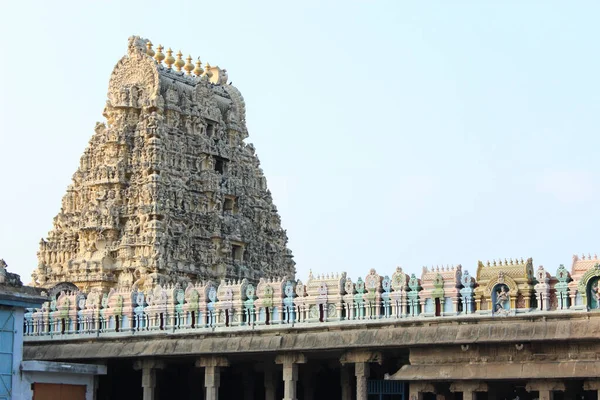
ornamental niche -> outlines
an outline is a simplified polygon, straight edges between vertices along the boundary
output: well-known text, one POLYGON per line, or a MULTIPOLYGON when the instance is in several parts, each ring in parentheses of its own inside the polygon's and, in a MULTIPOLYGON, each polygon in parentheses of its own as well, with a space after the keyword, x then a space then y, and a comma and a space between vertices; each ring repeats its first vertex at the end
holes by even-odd
POLYGON ((148 40, 133 36, 129 41, 128 53, 116 65, 110 79, 107 103, 103 113, 106 121, 98 124, 62 201, 62 205, 47 239, 41 239, 37 266, 33 274, 34 285, 50 288, 62 282, 72 282, 81 290, 98 289, 104 293, 113 288, 132 286, 145 290, 160 284, 179 284, 185 288, 190 281, 202 280, 243 279, 256 284, 264 276, 294 277, 295 269, 287 239, 253 146, 244 142, 248 135, 245 120, 245 104, 240 92, 227 82, 227 71, 196 61, 194 65, 190 56, 184 62, 180 51, 174 58, 170 49, 164 55, 162 45, 155 52, 148 40))

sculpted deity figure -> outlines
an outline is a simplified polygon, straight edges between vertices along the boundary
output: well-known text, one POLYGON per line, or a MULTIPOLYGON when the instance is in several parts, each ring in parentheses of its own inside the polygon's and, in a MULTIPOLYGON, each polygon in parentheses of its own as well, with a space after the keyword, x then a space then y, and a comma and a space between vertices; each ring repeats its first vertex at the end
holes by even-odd
POLYGON ((505 305, 506 305, 509 299, 509 294, 508 289, 504 284, 499 290, 498 288, 497 294, 495 306, 496 306, 495 311, 501 311, 505 309, 505 305))
POLYGON ((593 284, 592 288, 591 293, 594 298, 596 302, 596 309, 600 309, 600 289, 598 284, 598 280, 593 284))

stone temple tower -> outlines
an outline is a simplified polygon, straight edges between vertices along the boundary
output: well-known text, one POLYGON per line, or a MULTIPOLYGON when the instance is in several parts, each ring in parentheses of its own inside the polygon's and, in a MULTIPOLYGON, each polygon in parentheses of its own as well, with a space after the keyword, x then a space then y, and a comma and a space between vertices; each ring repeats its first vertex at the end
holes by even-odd
POLYGON ((82 290, 103 289, 132 284, 144 289, 160 283, 246 278, 254 283, 262 276, 294 276, 295 270, 287 239, 253 146, 243 142, 247 135, 244 101, 239 91, 227 83, 227 71, 197 61, 194 67, 189 56, 185 62, 179 53, 174 58, 170 49, 163 54, 161 45, 154 51, 149 40, 133 37, 129 41, 128 53, 116 65, 110 79, 106 106, 103 113, 106 123, 97 123, 92 137, 62 201, 62 207, 46 240, 42 239, 38 255, 39 264, 32 277, 37 286, 51 287, 63 282, 72 282, 82 290))

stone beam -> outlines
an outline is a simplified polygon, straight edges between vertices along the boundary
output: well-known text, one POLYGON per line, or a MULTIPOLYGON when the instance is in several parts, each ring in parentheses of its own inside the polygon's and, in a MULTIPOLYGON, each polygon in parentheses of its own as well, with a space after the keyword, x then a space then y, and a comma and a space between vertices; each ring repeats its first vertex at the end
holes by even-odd
POLYGON ((230 365, 228 359, 224 357, 217 356, 214 356, 210 357, 203 357, 196 360, 195 365, 197 367, 229 367, 230 365))
POLYGON ((303 364, 307 362, 305 355, 300 353, 286 353, 284 354, 280 354, 276 356, 275 363, 278 364, 303 364))
POLYGON ((350 351, 343 354, 340 359, 340 363, 343 365, 353 363, 378 363, 380 366, 382 363, 382 353, 375 351, 367 351, 357 350, 355 351, 350 351))
POLYGON ((600 390, 600 380, 588 380, 584 381, 583 389, 586 391, 600 390))
POLYGON ((450 386, 450 392, 488 392, 488 387, 487 383, 479 381, 459 381, 457 382, 453 382, 450 386))
POLYGON ((557 391, 566 391, 565 383, 561 381, 551 380, 545 380, 541 379, 539 380, 534 380, 530 381, 526 384, 526 388, 527 392, 544 390, 557 391))

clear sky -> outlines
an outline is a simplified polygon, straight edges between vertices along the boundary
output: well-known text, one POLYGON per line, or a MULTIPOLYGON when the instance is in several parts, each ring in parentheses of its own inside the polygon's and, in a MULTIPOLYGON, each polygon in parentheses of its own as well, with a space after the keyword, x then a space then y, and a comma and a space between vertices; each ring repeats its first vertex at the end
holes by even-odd
POLYGON ((570 265, 572 255, 600 251, 600 135, 600 44, 599 3, 578 1, 343 1, 210 1, 76 1, 6 2, 2 4, 0 82, 0 255, 27 283, 35 266, 39 239, 46 236, 97 121, 101 121, 109 77, 116 62, 126 53, 128 36, 136 34, 227 69, 231 82, 241 90, 247 103, 248 141, 254 143, 294 252, 299 278, 305 279, 310 268, 315 272, 346 271, 355 279, 374 268, 381 274, 391 274, 397 265, 419 274, 423 265, 460 264, 474 274, 478 260, 531 257, 554 273, 559 264, 570 265))

